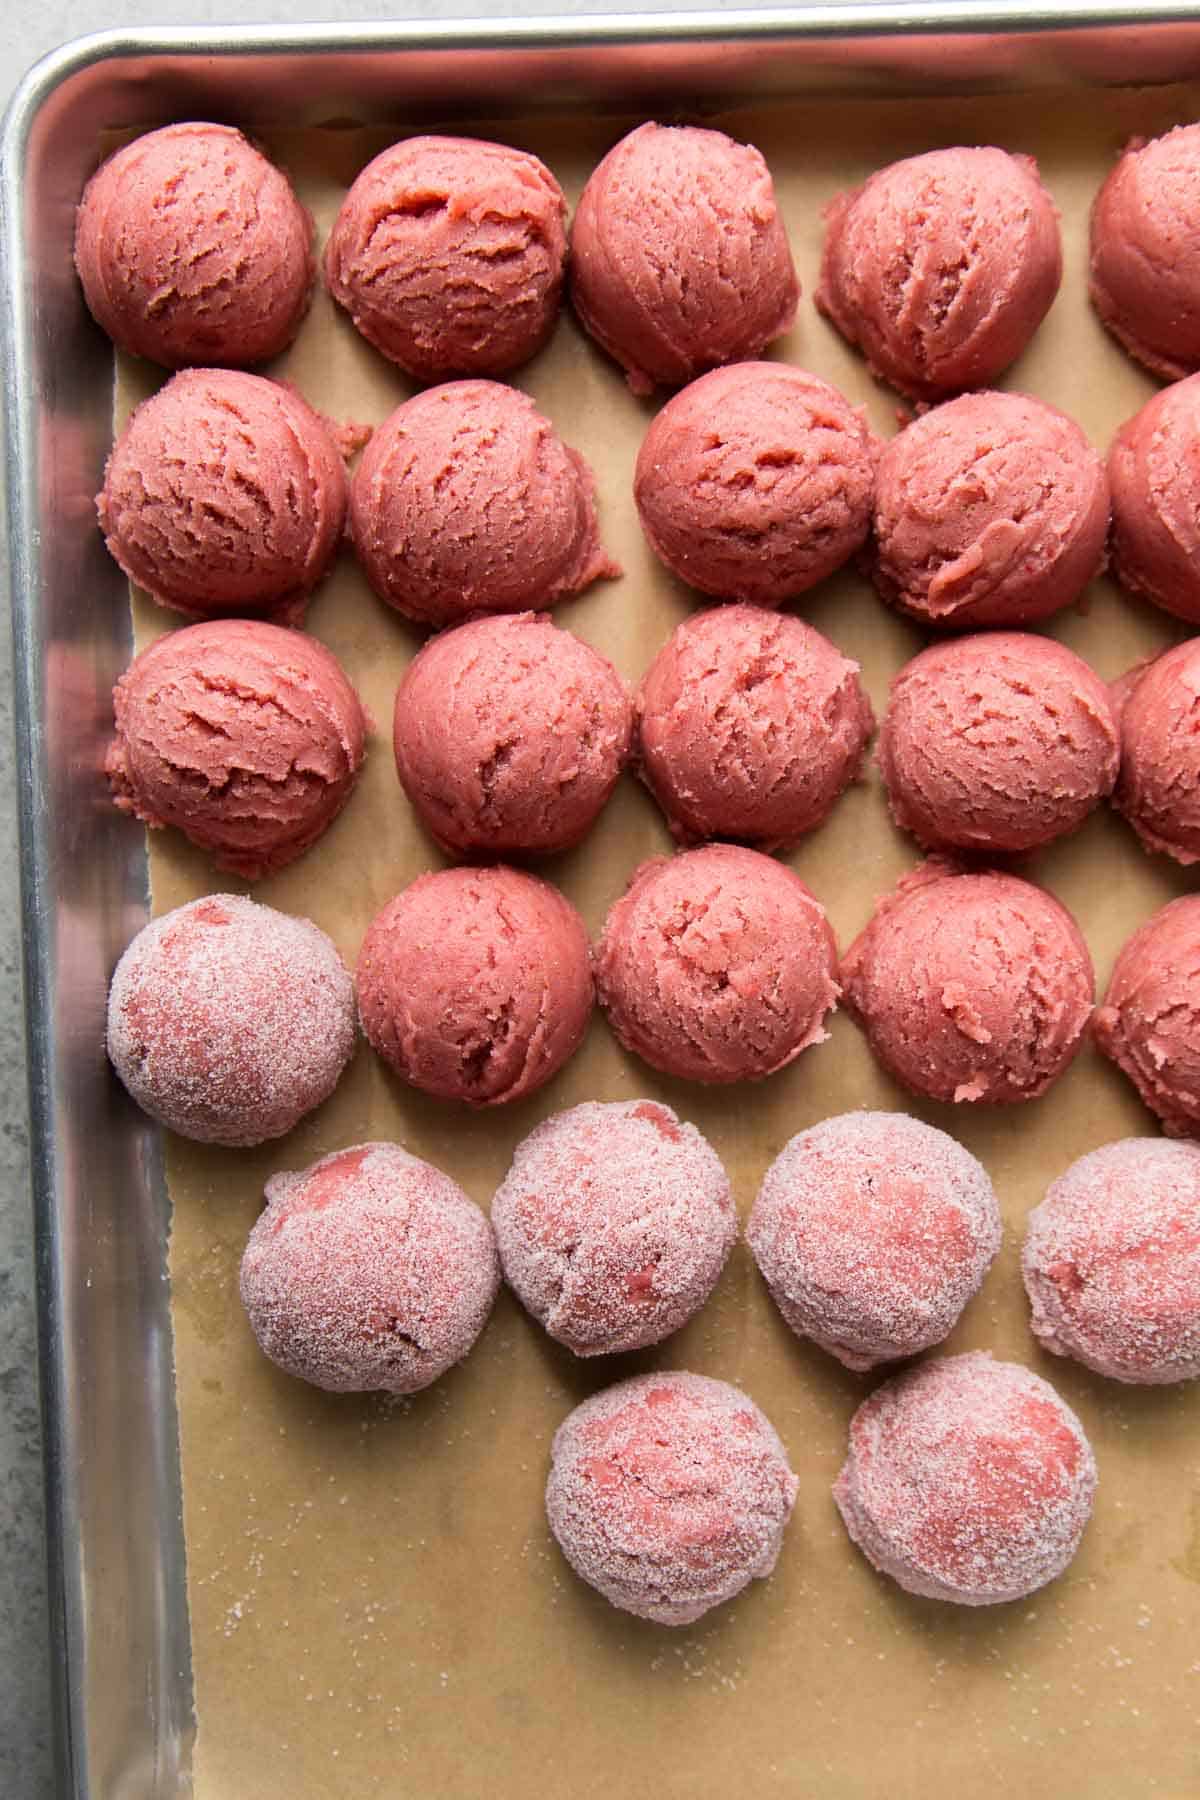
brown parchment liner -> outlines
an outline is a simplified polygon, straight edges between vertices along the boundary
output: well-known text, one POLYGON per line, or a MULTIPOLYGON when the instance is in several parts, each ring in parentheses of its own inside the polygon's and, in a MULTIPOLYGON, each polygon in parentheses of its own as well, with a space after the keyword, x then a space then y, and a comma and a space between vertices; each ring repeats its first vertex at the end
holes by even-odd
MULTIPOLYGON (((169 1141, 173 1293, 198 1735, 194 1788, 200 1800, 306 1800, 327 1796, 850 1796, 987 1795, 1190 1796, 1200 1791, 1200 1387, 1132 1390, 1040 1353, 1030 1335, 1017 1261, 1022 1221, 1051 1178, 1092 1146, 1156 1128, 1127 1085, 1089 1046, 1045 1099, 1011 1110, 916 1103, 880 1074, 851 1020, 839 1013, 830 1040, 766 1083, 712 1091, 666 1080, 620 1053, 599 1016, 574 1063, 529 1103, 479 1114, 427 1101, 394 1081, 363 1045, 334 1098, 285 1140, 245 1153, 169 1141), (518 1139, 549 1113, 581 1100, 657 1095, 707 1132, 730 1171, 743 1217, 767 1163, 793 1133, 830 1114, 861 1106, 909 1109, 956 1134, 987 1163, 1007 1225, 999 1263, 945 1348, 986 1347, 1045 1373, 1082 1416, 1100 1462, 1099 1502, 1079 1556, 1065 1577, 1027 1602, 973 1611, 911 1598, 872 1571, 847 1540, 829 1497, 852 1410, 872 1385, 788 1333, 740 1244, 711 1302, 686 1330, 652 1352, 579 1364, 551 1343, 505 1292, 469 1362, 409 1402, 325 1395, 287 1378, 260 1357, 236 1298, 237 1265, 268 1174, 368 1138, 394 1138, 445 1168, 486 1208, 518 1139), (550 1435, 572 1404, 607 1382, 647 1368, 689 1367, 743 1384, 781 1432, 801 1486, 777 1573, 688 1630, 661 1629, 616 1612, 572 1575, 549 1537, 541 1507, 550 1435)), ((931 101, 809 101, 715 120, 761 147, 774 171, 805 291, 796 328, 773 352, 833 379, 890 435, 897 406, 813 310, 823 202, 893 157, 947 144, 993 142, 1034 153, 1064 216, 1065 286, 1031 350, 1004 382, 1063 406, 1101 448, 1154 387, 1106 337, 1087 308, 1083 278, 1088 202, 1124 138, 1196 117, 1197 92, 1181 89, 931 101)), ((352 964, 368 919, 399 887, 441 859, 415 824, 395 778, 389 739, 393 688, 420 638, 372 596, 347 553, 312 605, 308 626, 339 655, 378 723, 362 785, 337 825, 301 863, 253 889, 257 899, 316 919, 352 964)), ((547 351, 516 377, 597 471, 603 538, 626 574, 557 609, 558 620, 607 653, 632 684, 696 597, 661 571, 642 542, 629 487, 637 447, 651 414, 566 315, 547 351)), ((1019 864, 1073 908, 1105 982, 1117 946, 1154 908, 1197 882, 1142 849, 1106 808, 1074 837, 1019 864)), ((789 860, 826 904, 843 947, 917 851, 889 826, 875 768, 789 860)), ((378 422, 412 389, 319 294, 295 348, 276 368, 333 416, 378 422)), ((654 805, 629 776, 585 845, 543 866, 596 930, 638 861, 670 847, 654 805)), ((923 641, 850 572, 802 601, 800 611, 861 663, 878 713, 892 675, 923 641)), ((1186 632, 1102 582, 1049 629, 1110 678, 1186 632)), ((393 133, 337 129, 265 135, 326 234, 346 185, 393 133)), ((506 134, 546 158, 573 202, 592 165, 630 123, 579 116, 506 134)), ((151 834, 154 901, 160 911, 230 882, 173 833, 151 834)), ((158 379, 143 364, 118 368, 118 418, 158 379)), ((135 595, 139 645, 173 622, 135 595)))

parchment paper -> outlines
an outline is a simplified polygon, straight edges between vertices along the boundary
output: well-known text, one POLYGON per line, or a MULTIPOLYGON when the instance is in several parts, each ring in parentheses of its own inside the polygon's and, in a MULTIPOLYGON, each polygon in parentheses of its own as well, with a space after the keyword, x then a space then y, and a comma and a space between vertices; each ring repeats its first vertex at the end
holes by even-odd
MULTIPOLYGON (((854 1024, 839 1014, 831 1040, 767 1083, 714 1092, 668 1081, 621 1055, 598 1017, 583 1052, 530 1103, 473 1116, 406 1091, 363 1046, 334 1098, 285 1140, 246 1154, 170 1143, 173 1285, 198 1733, 195 1781, 199 1800, 301 1800, 321 1796, 790 1796, 1068 1794, 1115 1800, 1200 1792, 1200 1387, 1128 1390, 1035 1349, 1016 1263, 1023 1220, 1050 1180, 1086 1149, 1155 1126, 1124 1081, 1089 1048, 1044 1100, 1013 1109, 942 1108, 913 1101, 878 1072, 854 1024), (912 1599, 872 1571, 847 1540, 829 1496, 852 1411, 871 1385, 788 1333, 740 1245, 712 1301, 683 1333, 643 1355, 576 1364, 503 1295, 470 1361, 411 1402, 326 1396, 280 1374, 259 1355, 235 1295, 238 1261, 268 1174, 366 1138, 394 1138, 447 1169, 486 1208, 518 1139, 543 1117, 579 1099, 660 1096, 707 1132, 727 1165, 744 1215, 767 1163, 795 1131, 859 1105, 910 1109, 955 1133, 985 1160, 1000 1193, 1007 1229, 1000 1261, 945 1348, 986 1347, 1044 1372, 1083 1417, 1101 1467, 1097 1512, 1069 1574, 1028 1602, 974 1611, 912 1599), (780 1430, 801 1484, 778 1573, 689 1630, 660 1629, 617 1612, 572 1576, 547 1533, 541 1504, 550 1435, 573 1403, 611 1380, 653 1367, 689 1367, 743 1384, 780 1430)), ((1101 447, 1153 389, 1090 316, 1083 281, 1087 203, 1124 138, 1196 116, 1193 90, 914 102, 819 101, 716 121, 762 147, 776 176, 805 290, 797 328, 774 352, 833 379, 890 434, 896 406, 812 309, 823 202, 891 158, 944 144, 990 142, 1035 153, 1063 214, 1067 279, 1047 322, 1007 382, 1062 405, 1101 447)), ((316 919, 352 963, 368 919, 402 885, 440 860, 413 821, 395 778, 389 743, 393 689, 419 638, 372 596, 347 555, 311 608, 309 627, 340 656, 379 724, 362 787, 322 844, 255 897, 316 919)), ((516 378, 597 470, 604 539, 626 571, 556 613, 635 681, 695 597, 660 571, 642 542, 629 488, 637 445, 651 415, 566 315, 549 349, 516 378)), ((1022 865, 1074 909, 1105 982, 1116 949, 1136 923, 1191 883, 1104 809, 1076 836, 1022 865)), ((889 827, 875 771, 789 860, 825 901, 843 947, 917 851, 889 827)), ((410 388, 319 295, 296 348, 277 368, 329 413, 379 422, 410 388)), ((545 866, 596 929, 636 863, 669 844, 650 799, 628 777, 584 847, 545 866)), ((803 613, 861 663, 878 712, 890 677, 922 642, 851 572, 802 602, 803 613)), ((1086 604, 1048 627, 1109 677, 1183 633, 1099 580, 1086 604)), ((338 129, 267 137, 326 234, 346 184, 390 135, 338 129)), ((633 122, 579 117, 508 135, 546 158, 574 200, 593 162, 633 122)), ((231 885, 173 833, 151 838, 155 908, 231 885)), ((146 369, 120 368, 118 416, 145 392, 146 369)), ((171 622, 135 595, 140 643, 171 622)))

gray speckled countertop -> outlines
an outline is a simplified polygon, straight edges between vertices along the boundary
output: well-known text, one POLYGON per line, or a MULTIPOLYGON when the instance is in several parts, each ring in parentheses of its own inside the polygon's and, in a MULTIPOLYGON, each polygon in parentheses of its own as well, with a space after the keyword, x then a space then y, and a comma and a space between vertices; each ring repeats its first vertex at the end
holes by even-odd
MULTIPOLYGON (((23 1026, 20 996, 20 930, 12 765, 11 646, 7 618, 0 619, 0 1794, 11 1800, 45 1800, 54 1793, 50 1728, 43 1555, 40 1435, 37 1389, 23 1026)), ((42 54, 75 37, 118 26, 212 23, 236 16, 239 23, 490 16, 637 10, 632 1, 522 0, 518 7, 499 0, 409 0, 402 6, 333 0, 282 0, 233 5, 230 0, 9 0, 0 17, 0 97, 5 105, 25 71, 42 54)), ((672 10, 669 0, 644 0, 640 10, 672 10)))
MULTIPOLYGON (((12 729, 12 649, 8 616, 0 617, 0 1793, 40 1800, 53 1793, 43 1544, 41 1446, 37 1383, 24 1034, 21 1000, 19 899, 16 875, 16 834, 12 729)), ((16 0, 0 25, 0 79, 5 104, 29 62, 68 32, 66 4, 50 13, 32 0, 16 0)), ((0 519, 0 548, 7 554, 5 522, 0 519)))

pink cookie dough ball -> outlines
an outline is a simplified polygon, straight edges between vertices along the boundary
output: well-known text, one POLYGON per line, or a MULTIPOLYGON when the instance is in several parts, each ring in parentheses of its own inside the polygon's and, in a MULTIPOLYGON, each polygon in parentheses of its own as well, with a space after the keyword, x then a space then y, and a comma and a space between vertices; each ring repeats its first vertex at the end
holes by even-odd
POLYGON ((117 964, 107 1002, 107 1051, 116 1073, 139 1106, 153 1118, 189 1139, 234 1147, 249 1146, 283 1135, 332 1093, 356 1043, 353 982, 330 939, 310 921, 283 914, 242 897, 218 894, 198 899, 149 923, 134 938, 117 964))
POLYGON ((1032 159, 992 147, 954 147, 911 157, 878 170, 859 188, 837 195, 826 210, 827 229, 815 303, 847 341, 862 352, 872 373, 912 399, 930 403, 992 382, 1024 352, 1057 293, 1062 273, 1059 215, 1032 159))
POLYGON ((1192 624, 1200 623, 1200 374, 1159 391, 1120 429, 1109 450, 1108 469, 1112 495, 1112 558, 1115 577, 1129 592, 1192 624))
POLYGON ((582 921, 567 900, 552 886, 510 867, 454 869, 422 875, 386 905, 369 926, 360 951, 356 974, 360 1019, 373 1049, 407 1082, 428 1094, 478 1107, 505 1103, 531 1095, 557 1074, 583 1041, 594 998, 588 941, 582 921))
POLYGON ((373 589, 383 600, 417 624, 438 627, 461 622, 474 613, 544 610, 563 597, 621 572, 600 546, 592 473, 580 455, 567 446, 524 394, 496 382, 462 381, 431 389, 400 405, 373 434, 350 484, 350 527, 355 550, 373 589))
POLYGON ((831 1118, 793 1137, 769 1167, 749 1217, 746 1234, 752 1254, 785 1320, 797 1334, 807 1337, 855 1371, 924 1351, 947 1337, 983 1280, 999 1248, 1003 1231, 995 1192, 983 1166, 954 1138, 905 1114, 862 1111, 831 1118))
POLYGON ((656 386, 679 387, 710 368, 755 357, 792 325, 800 292, 770 173, 760 153, 716 130, 645 123, 620 140, 594 170, 580 197, 571 234, 571 299, 577 315, 593 339, 625 370, 633 393, 647 396, 656 386))
POLYGON ((126 575, 163 606, 194 617, 260 612, 283 624, 300 623, 309 594, 326 574, 340 543, 347 507, 347 486, 341 454, 325 422, 288 386, 235 370, 183 370, 134 411, 109 457, 96 509, 107 547, 126 575))
POLYGON ((254 881, 281 869, 313 846, 349 800, 363 763, 366 719, 356 694, 334 656, 315 638, 262 621, 222 619, 205 621, 162 636, 135 658, 114 689, 115 732, 105 765, 115 805, 152 827, 174 826, 211 857, 216 867, 254 881))
POLYGON ((275 357, 292 342, 307 310, 314 274, 312 221, 299 203, 286 177, 233 128, 212 123, 179 123, 140 136, 109 157, 87 183, 76 217, 75 262, 89 310, 120 349, 172 368, 196 364, 247 366, 275 357))
POLYGON ((551 1529, 572 1569, 616 1607, 659 1624, 688 1625, 774 1570, 798 1487, 777 1434, 759 1408, 734 1385, 688 1372, 667 1372, 640 1376, 605 1389, 577 1407, 557 1429, 545 1503, 551 1529))
POLYGON ((624 685, 610 662, 581 640, 556 627, 545 614, 524 613, 475 619, 429 640, 407 669, 394 702, 394 752, 401 785, 426 828, 447 854, 499 856, 557 852, 578 844, 588 833, 609 797, 629 753, 633 711, 624 685))
POLYGON ((364 338, 418 381, 432 382, 456 375, 499 376, 528 361, 550 336, 560 309, 566 253, 566 204, 557 180, 536 157, 504 144, 454 137, 416 135, 386 149, 364 167, 345 196, 325 249, 324 270, 330 292, 364 338))
POLYGON ((1119 759, 1118 727, 1105 685, 1077 655, 1051 639, 1030 634, 996 632, 959 638, 933 645, 909 662, 895 679, 879 738, 878 757, 894 821, 927 848, 1000 853, 1029 850, 1074 831, 1113 788, 1119 759))
POLYGON ((883 1384, 860 1406, 851 1423, 848 1456, 833 1491, 848 1533, 874 1567, 913 1594, 974 1607, 1025 1598, 1062 1574, 1075 1555, 1091 1512, 1096 1485, 1095 1460, 1079 1420, 1046 1381, 1020 1365, 993 1360, 989 1353, 975 1352, 923 1363, 883 1384))
POLYGON ((872 1052, 894 1079, 913 1092, 940 1101, 1012 1104, 1040 1096, 1074 1059, 1092 1011, 1093 971, 1087 948, 1070 914, 1050 893, 1026 881, 995 871, 969 872, 933 858, 905 878, 877 904, 874 916, 843 958, 841 972, 846 1001, 864 1027, 872 1052))
POLYGON ((1100 1374, 1137 1385, 1170 1383, 1200 1377, 1200 1145, 1157 1138, 1131 1138, 1111 1143, 1078 1159, 1051 1185, 1042 1203, 1031 1213, 1022 1254, 1022 1270, 1032 1309, 1032 1329, 1046 1350, 1078 1360, 1100 1374))
POLYGON ((635 471, 634 494, 643 529, 654 553, 677 577, 708 594, 775 608, 833 574, 864 544, 870 525, 879 447, 862 415, 833 385, 804 370, 775 362, 742 362, 706 374, 669 400, 652 422, 641 445, 635 471))
POLYGON ((548 1118, 518 1145, 510 1171, 495 1196, 491 1213, 505 1278, 527 1310, 557 1340, 580 1357, 631 1351, 658 1343, 684 1325, 711 1295, 736 1237, 736 1215, 729 1183, 718 1157, 701 1133, 660 1103, 642 1100, 583 1104, 548 1118))
POLYGON ((667 1075, 719 1085, 759 1078, 777 1071, 827 1035, 822 1023, 838 999, 835 940, 823 909, 799 877, 764 854, 719 843, 642 864, 608 915, 596 957, 597 990, 612 1029, 622 1046, 667 1075))
POLYGON ((275 1174, 266 1184, 266 1204, 250 1235, 240 1268, 240 1296, 261 1351, 285 1373, 332 1392, 386 1391, 407 1395, 429 1386, 468 1354, 487 1320, 498 1291, 500 1272, 493 1234, 484 1214, 447 1175, 393 1143, 374 1142, 335 1152, 300 1171, 275 1174))
POLYGON ((1095 1013, 1094 1034, 1098 1046, 1133 1082, 1145 1104, 1160 1120, 1169 1137, 1200 1137, 1200 896, 1186 895, 1163 906, 1128 939, 1116 959, 1105 1000, 1095 1013))
POLYGON ((1072 603, 1103 567, 1109 520, 1109 489, 1103 461, 1074 422, 1048 404, 1024 394, 987 392, 965 395, 923 414, 884 446, 879 465, 875 504, 872 577, 883 599, 927 627, 959 631, 988 627, 1017 627, 1039 622, 1072 603))
POLYGON ((1137 137, 1128 145, 1097 194, 1091 213, 1090 250, 1090 295, 1098 317, 1129 354, 1160 378, 1170 381, 1188 375, 1200 365, 1200 250, 1194 230, 1200 211, 1200 125, 1184 125, 1148 142, 1137 137))
POLYGON ((677 628, 645 675, 635 704, 637 751, 641 774, 664 812, 673 835, 684 845, 716 837, 742 840, 766 850, 789 846, 823 821, 844 789, 858 777, 874 720, 857 664, 847 659, 817 630, 792 616, 772 614, 757 606, 734 605, 695 613, 677 628))
POLYGON ((1120 723, 1121 767, 1113 798, 1148 850, 1164 853, 1186 867, 1200 859, 1200 637, 1173 647, 1116 685, 1120 723))

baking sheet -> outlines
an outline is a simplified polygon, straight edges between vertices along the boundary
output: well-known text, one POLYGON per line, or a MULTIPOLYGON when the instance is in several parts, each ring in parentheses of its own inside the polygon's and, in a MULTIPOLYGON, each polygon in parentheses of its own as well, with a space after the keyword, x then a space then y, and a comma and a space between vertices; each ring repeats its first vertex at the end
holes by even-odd
MULTIPOLYGON (((199 1800, 351 1795, 725 1795, 925 1795, 933 1781, 967 1796, 1020 1787, 1039 1794, 1190 1796, 1199 1788, 1200 1388, 1130 1391, 1035 1349, 1016 1265, 1022 1221, 1051 1178, 1089 1147, 1155 1126, 1124 1082, 1088 1047, 1047 1097, 1018 1109, 981 1111, 916 1103, 879 1073, 849 1018, 837 1016, 830 1041, 764 1084, 713 1092, 663 1078, 622 1055, 597 1017, 583 1051, 553 1084, 524 1104, 473 1116, 406 1091, 363 1046, 334 1098, 285 1140, 249 1153, 168 1142, 175 1331, 198 1731, 194 1787, 199 1800), (858 1105, 910 1109, 961 1137, 989 1166, 1007 1222, 1003 1253, 945 1349, 987 1348, 1037 1367, 1078 1410, 1095 1445, 1101 1480, 1095 1518, 1068 1575, 1027 1602, 971 1612, 912 1598, 873 1573, 846 1538, 829 1496, 852 1410, 871 1385, 789 1334, 739 1244, 710 1304, 683 1332, 650 1352, 580 1364, 549 1341, 505 1292, 469 1362, 411 1400, 327 1396, 288 1379, 260 1357, 236 1298, 237 1265, 268 1174, 369 1137, 394 1138, 447 1169, 486 1208, 519 1139, 547 1114, 586 1098, 660 1097, 707 1132, 728 1167, 744 1217, 767 1163, 796 1130, 858 1105), (780 1429, 801 1486, 777 1573, 691 1628, 675 1632, 619 1614, 571 1575, 547 1532, 541 1503, 551 1432, 578 1399, 625 1374, 685 1366, 742 1384, 780 1429)), ((760 145, 774 172, 805 291, 796 328, 772 353, 827 375, 893 432, 897 406, 812 309, 824 200, 889 159, 944 144, 990 141, 1034 153, 1062 210, 1067 279, 1035 345, 1004 381, 1062 405, 1100 446, 1154 388, 1105 337, 1086 306, 1082 278, 1088 201, 1124 137, 1196 117, 1200 88, 927 101, 817 101, 729 114, 711 121, 760 145)), ((389 746, 392 693, 419 637, 372 596, 347 556, 312 604, 308 627, 338 654, 377 720, 369 765, 352 805, 303 862, 253 889, 258 900, 315 918, 352 963, 368 919, 401 885, 442 860, 415 824, 396 782, 389 746)), ((556 619, 607 653, 632 683, 696 598, 659 569, 642 543, 629 487, 636 450, 651 413, 566 316, 549 348, 515 378, 597 470, 603 538, 626 573, 557 608, 556 619)), ((1021 864, 1074 909, 1103 980, 1127 932, 1190 883, 1105 810, 1072 839, 1021 864)), ((889 826, 875 771, 789 859, 826 904, 843 947, 917 852, 889 826)), ((296 347, 274 368, 335 416, 378 421, 412 389, 319 295, 296 347)), ((670 847, 654 806, 627 777, 586 845, 541 867, 577 903, 593 933, 639 860, 670 847)), ((861 664, 878 713, 891 676, 923 641, 851 572, 804 600, 802 612, 861 664)), ((322 243, 346 185, 397 130, 260 133, 315 214, 322 243)), ((1082 607, 1049 626, 1107 677, 1185 633, 1097 581, 1082 607)), ((504 134, 546 158, 573 201, 595 160, 634 121, 577 117, 504 134)), ((160 911, 230 882, 174 834, 151 834, 154 905, 160 911)), ((143 365, 119 364, 117 418, 157 382, 143 365)), ((171 622, 134 596, 139 646, 171 622)))

